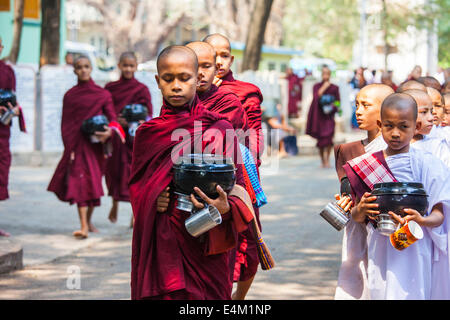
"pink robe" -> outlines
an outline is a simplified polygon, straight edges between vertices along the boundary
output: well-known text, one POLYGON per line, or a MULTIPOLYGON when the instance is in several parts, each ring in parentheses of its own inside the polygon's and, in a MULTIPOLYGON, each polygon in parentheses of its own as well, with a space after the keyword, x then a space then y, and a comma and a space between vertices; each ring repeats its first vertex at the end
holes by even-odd
POLYGON ((91 81, 85 82, 80 82, 65 94, 63 102, 63 110, 61 126, 64 152, 48 187, 48 191, 54 192, 60 200, 71 204, 75 203, 79 206, 99 206, 101 195, 103 197, 102 178, 105 162, 104 145, 100 143, 91 143, 90 138, 83 134, 81 128, 83 121, 97 115, 105 115, 112 122, 116 122, 116 114, 110 93, 91 81), (74 152, 74 160, 69 156, 74 152))
MULTIPOLYGON (((105 171, 105 178, 108 191, 108 195, 112 197, 115 201, 124 201, 129 202, 129 194, 128 181, 130 172, 133 143, 131 138, 126 129, 126 141, 124 145, 119 136, 115 135, 112 138, 112 145, 113 149, 111 157, 108 158, 105 171)), ((105 89, 111 93, 114 104, 116 114, 119 115, 124 107, 129 104, 144 104, 148 109, 148 113, 151 117, 153 111, 149 89, 145 85, 134 78, 130 79, 126 79, 122 77, 120 80, 106 84, 105 89)))

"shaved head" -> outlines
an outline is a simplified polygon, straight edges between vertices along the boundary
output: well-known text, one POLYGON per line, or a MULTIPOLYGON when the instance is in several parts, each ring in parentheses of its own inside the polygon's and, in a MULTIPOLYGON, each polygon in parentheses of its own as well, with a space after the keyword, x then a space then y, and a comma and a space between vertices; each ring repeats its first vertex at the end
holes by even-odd
POLYGON ((411 95, 404 93, 395 93, 388 96, 383 102, 381 108, 381 117, 382 121, 387 110, 394 110, 407 113, 415 121, 417 120, 418 110, 417 104, 415 100, 411 95))
POLYGON ((407 90, 402 93, 407 94, 413 97, 415 100, 418 106, 418 107, 423 106, 428 106, 432 107, 432 101, 430 97, 427 93, 420 90, 414 89, 410 89, 412 90, 407 90))
POLYGON ((223 35, 218 33, 214 33, 216 34, 211 34, 205 37, 202 41, 208 43, 214 47, 216 43, 217 44, 225 44, 230 52, 231 50, 231 45, 229 39, 223 35))
POLYGON ((137 63, 137 58, 134 52, 130 51, 126 52, 124 52, 120 55, 119 62, 119 63, 126 59, 132 59, 136 61, 137 63))
POLYGON ((417 79, 417 81, 421 83, 427 87, 430 87, 435 89, 439 91, 441 90, 441 86, 439 82, 436 78, 429 76, 425 76, 417 79))
POLYGON ((423 84, 415 80, 410 80, 403 83, 397 88, 396 92, 398 93, 402 93, 407 90, 416 89, 426 92, 427 92, 426 86, 423 84))
POLYGON ((194 51, 186 46, 181 46, 175 45, 167 47, 163 50, 161 52, 158 56, 157 61, 157 67, 158 73, 160 73, 162 66, 166 63, 169 58, 174 61, 183 61, 187 64, 191 64, 194 71, 195 69, 195 74, 197 74, 198 66, 198 62, 197 57, 194 51))
POLYGON ((383 84, 371 84, 364 86, 360 91, 360 92, 365 94, 365 95, 373 97, 376 100, 381 104, 386 97, 394 93, 394 91, 390 86, 383 84))
POLYGON ((203 54, 207 54, 212 56, 215 61, 216 57, 216 53, 214 49, 209 43, 201 41, 196 41, 185 44, 187 45, 185 46, 193 50, 197 56, 199 56, 203 54))

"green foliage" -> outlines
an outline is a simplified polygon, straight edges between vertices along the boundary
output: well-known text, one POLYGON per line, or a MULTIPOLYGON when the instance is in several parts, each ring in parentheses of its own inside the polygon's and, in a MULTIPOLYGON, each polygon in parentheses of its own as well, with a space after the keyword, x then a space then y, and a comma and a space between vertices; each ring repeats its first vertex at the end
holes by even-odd
POLYGON ((319 1, 301 0, 286 0, 286 6, 285 15, 283 23, 285 31, 284 45, 295 47, 300 47, 307 53, 318 57, 331 58, 340 64, 346 64, 351 61, 352 56, 353 44, 358 37, 359 27, 359 15, 358 11, 357 0, 323 0, 319 1))
MULTIPOLYGON (((359 35, 360 22, 359 5, 359 0, 323 0, 319 1, 301 0, 286 0, 286 9, 283 23, 285 32, 284 45, 302 48, 307 53, 315 56, 334 59, 338 64, 345 65, 352 61, 353 46, 359 35)), ((407 31, 407 26, 413 26, 419 29, 431 29, 436 19, 439 45, 439 64, 444 67, 448 67, 450 63, 450 0, 429 0, 421 4, 413 5, 410 1, 386 0, 367 0, 372 4, 378 3, 381 12, 374 13, 380 15, 380 28, 385 34, 386 43, 394 47, 397 35, 407 31), (383 11, 383 1, 386 4, 383 11)), ((372 28, 369 32, 376 32, 372 28)))

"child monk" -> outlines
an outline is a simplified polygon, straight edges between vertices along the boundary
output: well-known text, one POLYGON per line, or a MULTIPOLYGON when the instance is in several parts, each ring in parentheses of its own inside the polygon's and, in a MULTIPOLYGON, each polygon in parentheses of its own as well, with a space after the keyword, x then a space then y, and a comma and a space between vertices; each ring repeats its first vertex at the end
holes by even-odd
POLYGON ((136 79, 134 75, 137 70, 137 58, 133 52, 123 52, 120 57, 118 67, 121 72, 121 78, 117 81, 106 84, 105 89, 111 93, 118 120, 126 134, 126 141, 124 145, 121 140, 117 135, 112 137, 112 147, 113 149, 111 157, 107 161, 105 176, 106 183, 108 190, 108 195, 112 197, 112 207, 109 214, 109 220, 113 223, 117 222, 118 205, 119 201, 129 202, 129 197, 128 182, 130 169, 133 144, 133 139, 128 132, 128 124, 124 118, 120 115, 125 106, 131 104, 141 104, 147 107, 149 116, 152 116, 152 109, 151 96, 148 87, 136 79))
POLYGON ((435 116, 433 113, 433 105, 432 100, 429 95, 422 91, 418 90, 408 90, 403 93, 411 95, 415 100, 418 106, 418 118, 417 120, 419 127, 411 142, 412 147, 422 151, 431 153, 445 163, 446 165, 450 167, 450 150, 445 139, 439 135, 429 136, 433 128, 433 123, 435 120, 435 116))
MULTIPOLYGON (((442 126, 446 128, 450 128, 450 93, 446 93, 445 95, 444 93, 444 100, 445 104, 444 108, 444 112, 442 116, 441 122, 442 126)), ((450 130, 446 130, 447 132, 450 130)))
POLYGON ((211 34, 204 38, 203 41, 210 44, 214 49, 216 53, 217 73, 214 84, 219 87, 225 87, 237 95, 248 117, 248 126, 250 134, 249 139, 249 148, 253 155, 253 157, 257 162, 258 168, 261 163, 260 157, 262 156, 264 139, 262 131, 262 117, 261 104, 263 100, 262 94, 258 87, 250 83, 237 80, 233 77, 233 73, 231 67, 234 61, 234 57, 231 53, 231 46, 228 38, 220 34, 211 34))
MULTIPOLYGON (((0 201, 5 200, 9 198, 8 188, 9 172, 11 161, 11 156, 9 142, 11 133, 10 130, 12 122, 7 126, 0 122, 0 201)), ((16 91, 16 80, 14 71, 11 66, 10 66, 0 59, 0 89, 10 91, 16 91)), ((19 127, 22 132, 26 132, 26 129, 23 114, 19 105, 14 106, 9 103, 8 108, 14 110, 14 114, 19 117, 19 127)), ((7 111, 6 107, 0 105, 0 116, 7 111)), ((0 57, 4 47, 2 39, 0 36, 0 57)), ((0 236, 9 236, 9 233, 0 229, 0 236)))
MULTIPOLYGON (((347 180, 343 166, 347 161, 367 153, 371 153, 385 149, 387 145, 383 139, 378 124, 380 117, 381 105, 385 98, 394 92, 390 86, 382 84, 371 84, 362 88, 357 95, 356 100, 356 117, 359 128, 368 132, 366 139, 339 145, 334 148, 337 175, 341 183, 346 183, 342 180, 347 180)), ((367 298, 366 293, 367 271, 367 248, 366 241, 367 233, 364 226, 351 220, 345 228, 342 251, 342 259, 343 259, 339 273, 338 284, 336 290, 335 299, 363 299, 367 298)), ((336 199, 343 205, 343 208, 351 206, 351 202, 348 196, 337 195, 336 199)))
POLYGON ((199 84, 197 88, 197 93, 200 100, 206 109, 224 115, 230 122, 236 131, 237 129, 247 130, 247 116, 237 96, 224 86, 218 87, 213 84, 216 74, 217 76, 216 53, 213 47, 208 43, 200 41, 196 41, 187 44, 186 46, 194 51, 198 59, 199 68, 198 72, 199 78, 199 84))
POLYGON ((59 200, 77 205, 81 228, 73 233, 76 238, 83 239, 88 238, 88 232, 98 232, 90 221, 95 207, 100 206, 100 199, 103 194, 102 178, 105 162, 104 144, 116 130, 123 138, 123 132, 116 120, 117 119, 111 95, 108 91, 95 84, 91 77, 92 67, 88 57, 82 56, 74 60, 74 71, 78 78, 78 84, 64 94, 61 127, 64 152, 48 187, 48 191, 54 192, 59 200), (98 115, 105 115, 110 122, 109 126, 105 126, 105 132, 96 132, 95 135, 101 143, 92 143, 90 138, 81 131, 83 121, 98 115))
MULTIPOLYGON (((248 119, 248 125, 249 139, 246 145, 252 154, 258 167, 261 165, 261 157, 263 150, 262 115, 261 104, 263 100, 262 94, 258 87, 250 83, 237 80, 233 77, 233 73, 231 67, 234 61, 234 57, 231 53, 231 47, 229 39, 220 34, 211 34, 204 38, 203 41, 209 43, 214 49, 216 53, 216 61, 218 70, 215 82, 216 86, 227 88, 238 96, 247 115, 248 119)), ((256 242, 249 228, 244 233, 239 235, 239 242, 236 253, 236 259, 234 275, 234 281, 238 282, 236 290, 233 296, 233 300, 243 300, 250 288, 257 271, 259 263, 256 242)), ((255 205, 254 208, 259 226, 261 226, 259 219, 259 210, 255 205)))
MULTIPOLYGON (((206 110, 196 96, 198 81, 198 61, 194 52, 185 46, 172 46, 164 49, 158 56, 156 81, 163 97, 163 111, 160 116, 144 123, 137 130, 134 145, 130 181, 130 196, 135 222, 133 231, 132 250, 131 299, 231 299, 232 283, 230 277, 229 254, 237 242, 237 234, 247 227, 247 223, 253 218, 248 196, 243 188, 241 161, 238 154, 237 141, 232 125, 223 116, 206 110), (198 238, 191 237, 183 224, 190 215, 177 209, 170 185, 173 177, 172 165, 179 160, 180 150, 190 154, 194 144, 202 152, 207 148, 215 151, 216 155, 231 157, 237 168, 237 182, 229 196, 218 186, 217 191, 220 196, 216 199, 209 199, 198 187, 194 190, 205 202, 216 207, 222 216, 223 222, 198 238), (183 132, 181 141, 171 136, 183 132), (241 192, 235 197, 235 189, 241 192), (232 139, 223 139, 227 134, 232 139)), ((191 200, 197 208, 203 208, 202 204, 191 194, 191 200)))
POLYGON ((442 225, 445 215, 450 214, 450 185, 449 172, 445 165, 431 154, 421 152, 409 146, 419 126, 417 122, 417 104, 410 95, 396 93, 387 97, 382 104, 380 127, 384 139, 388 145, 386 149, 372 154, 366 154, 350 161, 344 166, 353 193, 357 200, 357 204, 351 211, 351 218, 356 222, 367 223, 368 269, 368 286, 370 299, 411 299, 416 300, 431 299, 434 290, 432 278, 432 262, 437 256, 436 249, 447 251, 447 243, 443 246, 442 225), (423 184, 428 196, 429 205, 426 215, 422 217, 414 208, 403 209, 406 216, 402 218, 393 212, 389 212, 391 218, 403 225, 408 221, 416 221, 423 229, 424 237, 401 252, 391 245, 389 237, 381 234, 376 227, 375 217, 379 214, 378 204, 373 202, 378 198, 370 193, 375 183, 398 182, 419 182, 423 184))

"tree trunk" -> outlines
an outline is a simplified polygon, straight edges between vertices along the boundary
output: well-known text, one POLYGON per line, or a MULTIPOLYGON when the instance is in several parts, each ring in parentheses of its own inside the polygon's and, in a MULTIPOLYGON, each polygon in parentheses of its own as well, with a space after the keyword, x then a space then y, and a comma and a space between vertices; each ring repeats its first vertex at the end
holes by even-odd
POLYGON ((40 61, 40 67, 47 64, 51 64, 58 65, 60 62, 60 22, 61 0, 47 0, 41 2, 42 21, 41 32, 40 61))
POLYGON ((264 36, 272 5, 274 0, 260 0, 256 1, 249 25, 242 65, 241 68, 241 72, 248 70, 258 70, 260 60, 261 56, 261 50, 264 40, 264 36))
POLYGON ((13 36, 13 40, 10 53, 7 59, 12 63, 16 65, 20 50, 20 46, 22 30, 23 23, 24 9, 24 0, 16 0, 15 2, 14 13, 13 36))

